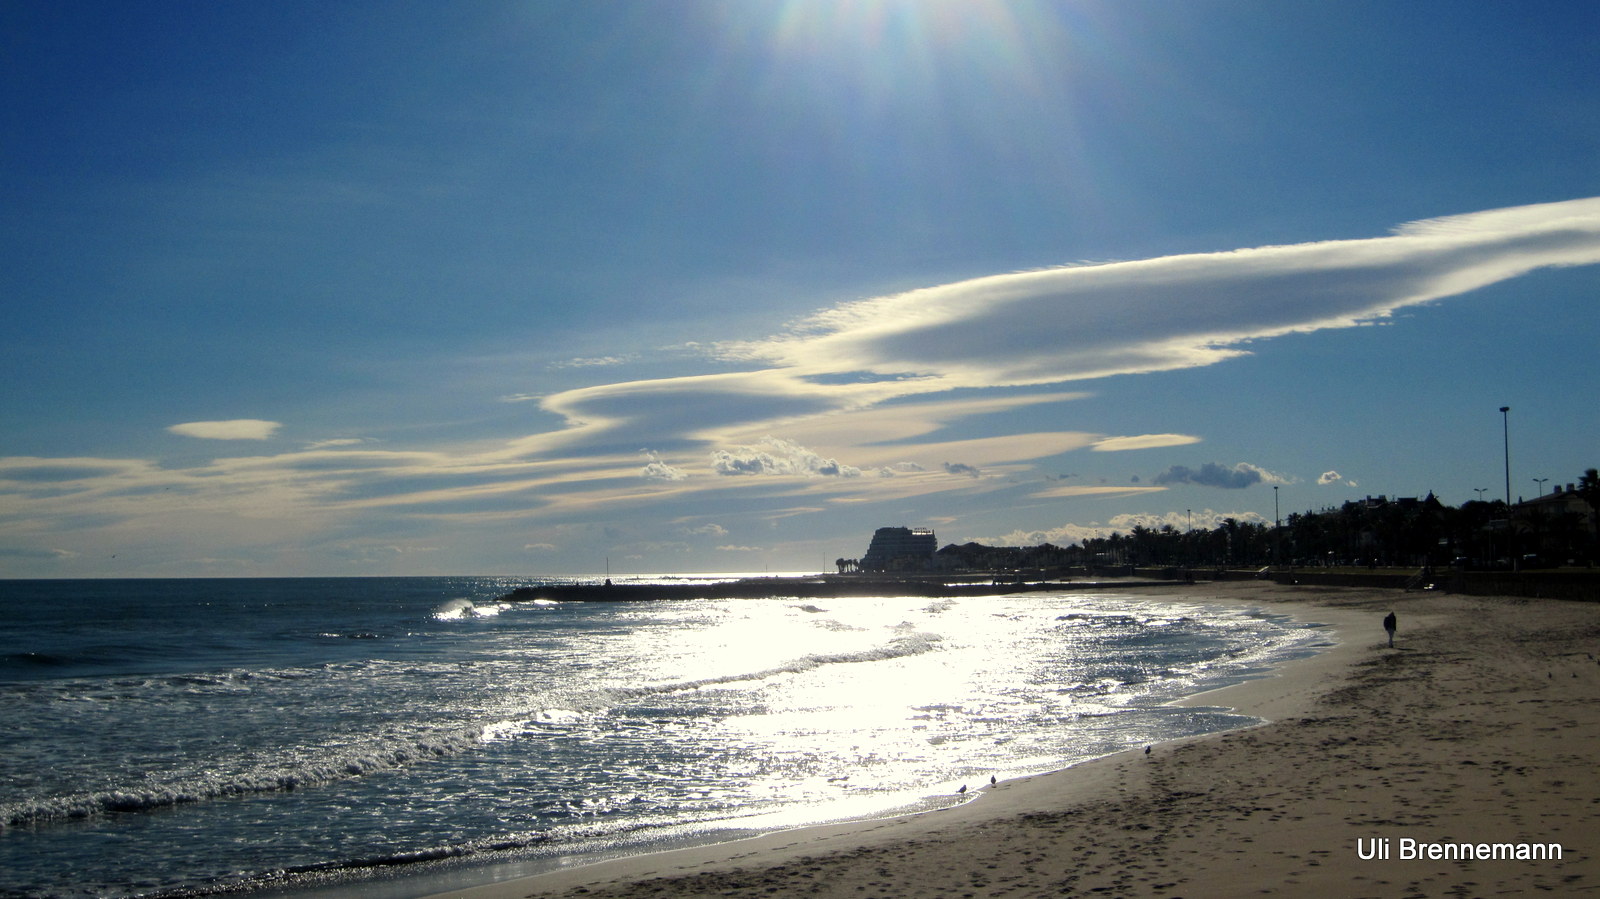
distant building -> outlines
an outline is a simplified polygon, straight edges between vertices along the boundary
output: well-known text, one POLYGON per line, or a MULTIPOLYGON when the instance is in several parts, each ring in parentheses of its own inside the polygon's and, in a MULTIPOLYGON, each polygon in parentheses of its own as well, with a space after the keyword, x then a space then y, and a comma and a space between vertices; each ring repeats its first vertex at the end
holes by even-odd
POLYGON ((933 530, 925 528, 885 527, 875 531, 866 555, 860 561, 859 566, 862 571, 918 571, 930 568, 937 548, 937 541, 933 530))
POLYGON ((1558 563, 1585 555, 1595 542, 1596 524, 1592 509, 1573 483, 1564 488, 1558 483, 1551 492, 1531 500, 1520 501, 1512 507, 1511 523, 1517 535, 1519 553, 1541 557, 1537 561, 1545 563, 1558 563))

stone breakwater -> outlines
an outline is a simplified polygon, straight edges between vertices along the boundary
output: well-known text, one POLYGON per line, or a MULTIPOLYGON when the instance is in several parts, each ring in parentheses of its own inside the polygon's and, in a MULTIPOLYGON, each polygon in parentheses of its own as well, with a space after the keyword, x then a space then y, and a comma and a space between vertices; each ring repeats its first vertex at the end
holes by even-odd
POLYGON ((1026 592, 1075 591, 1140 588, 1174 588, 1175 581, 1116 579, 1096 581, 973 582, 926 578, 772 578, 676 583, 626 583, 533 585, 520 587, 498 598, 502 601, 615 602, 658 600, 793 598, 825 598, 877 596, 913 596, 935 598, 997 595, 1026 592))

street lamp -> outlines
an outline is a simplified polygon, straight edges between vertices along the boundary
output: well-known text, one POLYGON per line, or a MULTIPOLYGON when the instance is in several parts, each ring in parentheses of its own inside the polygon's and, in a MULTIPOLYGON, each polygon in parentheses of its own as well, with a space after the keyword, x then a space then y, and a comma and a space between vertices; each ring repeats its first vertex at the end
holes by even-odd
POLYGON ((1509 406, 1503 406, 1499 409, 1503 416, 1504 451, 1505 467, 1505 497, 1508 510, 1511 505, 1511 495, 1510 484, 1511 480, 1509 454, 1509 406))
POLYGON ((1511 508, 1509 445, 1509 406, 1502 406, 1504 443, 1505 477, 1507 550, 1511 561, 1511 569, 1514 573, 1519 570, 1518 560, 1516 556, 1515 539, 1515 533, 1512 524, 1513 514, 1511 508))
POLYGON ((1281 533, 1281 517, 1279 511, 1279 485, 1273 485, 1275 521, 1272 548, 1274 565, 1279 564, 1281 560, 1281 533))
POLYGON ((1534 478, 1533 481, 1539 486, 1539 491, 1535 496, 1544 496, 1542 487, 1543 483, 1548 482, 1549 478, 1534 478))
POLYGON ((1478 496, 1478 501, 1483 502, 1483 495, 1487 490, 1489 488, 1472 488, 1477 492, 1478 496))

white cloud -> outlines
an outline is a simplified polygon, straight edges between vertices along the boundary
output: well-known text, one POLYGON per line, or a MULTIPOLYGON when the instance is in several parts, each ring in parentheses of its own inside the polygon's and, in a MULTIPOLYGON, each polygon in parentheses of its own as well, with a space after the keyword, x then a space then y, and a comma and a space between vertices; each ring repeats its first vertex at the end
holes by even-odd
POLYGON ((1149 434, 1132 436, 1109 437, 1096 441, 1091 448, 1097 452, 1109 452, 1170 447, 1191 444, 1201 442, 1201 437, 1178 434, 1149 434))
POLYGON ((0 558, 8 558, 34 560, 62 561, 78 557, 79 553, 67 550, 43 548, 8 546, 0 546, 0 558))
POLYGON ((646 450, 644 455, 648 462, 640 472, 640 476, 648 480, 669 481, 681 481, 688 478, 688 474, 680 469, 674 467, 664 461, 656 454, 646 450))
POLYGON ((610 367, 621 365, 633 360, 634 356, 605 356, 601 357, 578 357, 553 363, 549 366, 554 369, 577 368, 610 367))
POLYGON ((1227 519, 1232 519, 1241 523, 1264 524, 1268 521, 1263 515, 1253 511, 1220 512, 1209 508, 1201 510, 1170 511, 1158 514, 1119 514, 1108 519, 1107 526, 1117 532, 1128 533, 1137 525, 1154 531, 1167 525, 1182 532, 1192 526, 1195 530, 1212 530, 1224 525, 1227 519))
POLYGON ((238 419, 234 420, 189 422, 171 426, 166 430, 177 435, 206 439, 227 440, 265 440, 271 438, 282 425, 277 422, 254 419, 238 419))
POLYGON ((858 468, 840 463, 836 459, 826 458, 800 445, 777 437, 767 436, 757 446, 742 446, 729 450, 716 450, 711 455, 712 468, 715 473, 726 476, 761 475, 779 475, 817 477, 859 477, 862 471, 858 468))
POLYGON ((1456 295, 1544 267, 1600 263, 1600 197, 1462 215, 1404 225, 1388 237, 1279 246, 997 275, 841 305, 813 315, 788 335, 725 347, 729 357, 772 362, 797 373, 861 372, 892 379, 907 393, 963 387, 1042 384, 1207 365, 1240 355, 1247 341, 1293 333, 1352 326, 1389 316, 1396 310, 1456 295))
POLYGON ((1155 476, 1153 480, 1157 485, 1190 484, 1228 489, 1242 489, 1259 483, 1280 484, 1292 483, 1292 479, 1248 463, 1239 463, 1233 466, 1226 466, 1209 461, 1196 470, 1182 465, 1176 465, 1155 476))
POLYGON ((878 477, 892 477, 902 474, 911 474, 926 471, 926 467, 915 462, 904 461, 883 466, 873 470, 878 477))
POLYGON ((1051 528, 1036 530, 1018 530, 992 538, 977 538, 977 542, 998 546, 1032 546, 1048 543, 1060 546, 1081 543, 1086 539, 1105 538, 1115 533, 1126 535, 1139 526, 1156 531, 1167 525, 1181 532, 1191 527, 1196 530, 1212 530, 1223 525, 1230 518, 1241 523, 1266 524, 1268 519, 1255 512, 1219 512, 1211 509, 1174 511, 1158 514, 1121 514, 1111 517, 1103 524, 1096 522, 1085 524, 1070 523, 1051 528))
POLYGON ((1341 485, 1353 487, 1358 486, 1357 482, 1353 480, 1345 478, 1337 471, 1328 471, 1320 475, 1317 481, 1320 486, 1341 485))

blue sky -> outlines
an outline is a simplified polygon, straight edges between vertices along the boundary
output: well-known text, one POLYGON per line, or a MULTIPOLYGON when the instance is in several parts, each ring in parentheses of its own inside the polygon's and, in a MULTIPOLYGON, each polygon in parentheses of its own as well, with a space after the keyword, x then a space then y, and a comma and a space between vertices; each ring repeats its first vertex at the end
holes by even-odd
POLYGON ((1 2, 0 281, 0 576, 325 575, 810 570, 861 553, 878 525, 931 525, 943 542, 1058 543, 1146 524, 1270 518, 1367 495, 1437 495, 1449 504, 1504 493, 1501 405, 1511 406, 1512 494, 1530 496, 1600 463, 1596 298, 1600 275, 1600 5, 1560 2, 895 2, 891 0, 402 3, 99 2, 1 2))

